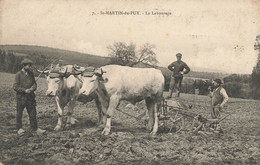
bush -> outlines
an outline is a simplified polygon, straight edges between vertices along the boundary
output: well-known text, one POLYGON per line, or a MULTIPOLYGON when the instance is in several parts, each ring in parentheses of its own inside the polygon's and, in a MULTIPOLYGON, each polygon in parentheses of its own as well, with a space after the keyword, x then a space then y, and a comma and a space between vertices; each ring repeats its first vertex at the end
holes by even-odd
MULTIPOLYGON (((251 85, 251 94, 254 99, 256 99, 260 100, 260 60, 259 60, 258 64, 258 68, 257 66, 255 67, 254 68, 252 74, 252 81, 250 85, 251 85)), ((259 56, 260 58, 260 55, 259 56)))
POLYGON ((181 91, 182 93, 186 93, 193 94, 195 93, 195 91, 193 87, 193 85, 189 84, 182 84, 181 91))
POLYGON ((242 95, 241 89, 243 84, 240 82, 228 82, 226 83, 225 83, 223 87, 226 89, 227 94, 231 97, 241 97, 242 95))
POLYGON ((227 82, 236 82, 234 81, 239 82, 247 83, 251 82, 251 76, 246 74, 242 75, 244 74, 232 74, 228 76, 224 78, 223 77, 223 81, 226 83, 227 82))

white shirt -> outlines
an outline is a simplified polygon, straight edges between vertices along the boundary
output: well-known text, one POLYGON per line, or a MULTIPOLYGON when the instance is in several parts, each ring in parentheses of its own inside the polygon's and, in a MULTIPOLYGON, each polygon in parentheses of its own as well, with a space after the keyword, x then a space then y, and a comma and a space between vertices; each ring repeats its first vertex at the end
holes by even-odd
MULTIPOLYGON (((227 102, 229 98, 227 94, 225 89, 223 88, 222 87, 220 91, 220 95, 221 94, 223 98, 223 102, 221 104, 223 105, 227 102)), ((219 87, 220 88, 219 86, 218 88, 217 88, 215 89, 214 89, 213 93, 218 90, 218 89, 219 87)))

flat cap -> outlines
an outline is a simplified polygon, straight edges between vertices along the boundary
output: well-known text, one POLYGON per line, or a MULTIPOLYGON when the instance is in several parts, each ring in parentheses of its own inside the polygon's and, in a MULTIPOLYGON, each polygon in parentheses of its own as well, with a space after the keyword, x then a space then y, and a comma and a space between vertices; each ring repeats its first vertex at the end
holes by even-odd
POLYGON ((178 57, 182 57, 182 54, 181 53, 177 53, 176 56, 178 57))
POLYGON ((23 59, 25 60, 22 60, 21 64, 24 65, 28 64, 32 64, 33 63, 32 60, 28 59, 23 59))
POLYGON ((221 79, 215 79, 214 81, 219 84, 223 84, 222 83, 221 79))

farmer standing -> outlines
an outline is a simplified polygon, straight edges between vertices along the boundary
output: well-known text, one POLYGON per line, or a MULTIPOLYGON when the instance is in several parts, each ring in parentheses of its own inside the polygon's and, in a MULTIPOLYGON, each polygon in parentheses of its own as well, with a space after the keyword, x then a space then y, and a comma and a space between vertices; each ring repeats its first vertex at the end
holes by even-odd
POLYGON ((13 85, 13 89, 16 91, 17 101, 17 114, 16 118, 17 122, 17 128, 18 132, 16 132, 20 135, 24 134, 25 131, 22 128, 22 117, 24 108, 26 108, 29 116, 31 131, 35 132, 38 134, 44 133, 46 131, 39 128, 38 129, 36 114, 36 105, 35 94, 34 92, 37 88, 37 86, 33 72, 30 69, 32 65, 33 62, 29 59, 24 59, 21 63, 23 67, 20 71, 16 73, 15 77, 15 81, 13 85))
MULTIPOLYGON (((225 89, 220 85, 222 85, 222 81, 219 79, 215 79, 213 82, 213 84, 215 88, 211 94, 211 117, 214 119, 219 119, 220 117, 220 110, 221 112, 224 106, 228 100, 229 99, 225 89)), ((220 125, 217 125, 216 128, 217 130, 220 129, 220 125)))
POLYGON ((168 97, 166 98, 171 98, 173 93, 174 88, 176 87, 177 91, 177 97, 181 96, 180 95, 181 89, 181 85, 183 77, 183 74, 186 74, 190 72, 190 69, 186 63, 181 60, 182 56, 181 52, 176 54, 177 61, 176 61, 172 63, 168 66, 168 69, 173 72, 172 77, 171 75, 170 89, 170 93, 168 97), (185 70, 185 71, 182 70, 186 69, 185 70))

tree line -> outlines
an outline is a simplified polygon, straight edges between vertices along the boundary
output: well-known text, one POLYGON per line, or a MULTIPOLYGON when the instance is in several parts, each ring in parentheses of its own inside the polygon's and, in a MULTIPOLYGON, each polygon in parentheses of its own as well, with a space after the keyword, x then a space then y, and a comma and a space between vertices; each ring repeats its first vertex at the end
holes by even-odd
MULTIPOLYGON (((30 54, 26 54, 9 51, 7 51, 0 49, 0 71, 2 72, 15 73, 21 69, 22 69, 22 67, 21 63, 24 58, 29 58, 34 62, 34 66, 37 67, 43 68, 48 65, 51 61, 51 59, 47 58, 45 55, 41 54, 35 54, 37 53, 30 54)), ((34 71, 36 70, 34 69, 33 69, 34 71)), ((35 73, 37 74, 36 71, 35 73)))
MULTIPOLYGON (((251 75, 232 74, 224 77, 224 79, 220 73, 202 73, 192 72, 189 74, 193 77, 211 79, 219 78, 223 78, 224 84, 223 86, 226 90, 230 97, 246 98, 255 99, 260 99, 260 61, 259 63, 260 57, 260 43, 259 45, 260 36, 257 36, 256 39, 255 50, 258 50, 258 58, 256 66, 254 67, 251 75)), ((165 80, 165 90, 169 90, 171 72, 165 68, 161 68, 156 66, 158 62, 156 59, 156 55, 154 52, 155 47, 147 43, 140 48, 140 50, 136 50, 136 46, 132 43, 128 45, 122 42, 116 42, 107 48, 111 51, 109 55, 113 58, 112 63, 129 66, 134 66, 140 63, 144 64, 144 66, 153 67, 157 68, 161 70, 164 76, 165 80)), ((182 88, 182 92, 194 94, 195 92, 194 87, 192 81, 188 83, 183 84, 182 88)), ((203 91, 199 93, 207 94, 207 91, 203 91)), ((204 90, 208 90, 205 87, 204 90)))
MULTIPOLYGON (((156 58, 155 46, 148 43, 143 45, 137 49, 136 45, 132 43, 128 44, 121 42, 115 42, 114 44, 107 47, 110 50, 109 55, 111 58, 110 64, 115 64, 134 67, 153 67, 161 70, 164 76, 165 80, 165 90, 168 91, 170 82, 171 72, 166 68, 157 66, 158 62, 156 58)), ((223 78, 225 88, 229 96, 232 97, 247 98, 260 99, 260 47, 259 42, 260 36, 258 36, 256 41, 255 48, 258 52, 258 57, 256 65, 254 67, 251 75, 246 75, 232 74, 224 77, 220 77, 224 74, 217 73, 191 72, 186 76, 192 76, 192 77, 212 79, 216 78, 223 78)), ((15 73, 22 68, 21 61, 26 57, 27 57, 34 61, 34 65, 39 68, 43 68, 47 66, 53 60, 40 53, 23 54, 10 51, 0 50, 0 71, 3 72, 15 73)), ((183 84, 182 91, 183 93, 187 93, 194 94, 195 92, 192 82, 183 84)), ((202 91, 201 94, 207 94, 207 91, 202 91)))
POLYGON ((255 99, 260 99, 260 36, 259 34, 256 38, 256 39, 255 43, 254 48, 258 53, 258 57, 256 63, 256 64, 253 69, 251 76, 252 81, 251 82, 251 87, 253 92, 252 93, 252 97, 255 99))

